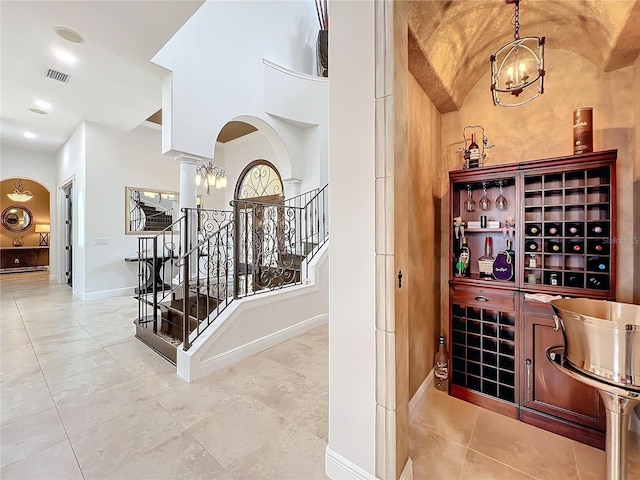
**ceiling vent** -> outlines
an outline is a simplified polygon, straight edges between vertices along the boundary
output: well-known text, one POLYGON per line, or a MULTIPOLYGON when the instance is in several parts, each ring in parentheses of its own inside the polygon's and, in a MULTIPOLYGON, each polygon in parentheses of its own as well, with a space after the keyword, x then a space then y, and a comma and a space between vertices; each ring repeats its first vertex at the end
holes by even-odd
POLYGON ((70 75, 61 72, 53 69, 49 67, 45 67, 45 77, 54 80, 64 83, 68 83, 70 78, 70 75))

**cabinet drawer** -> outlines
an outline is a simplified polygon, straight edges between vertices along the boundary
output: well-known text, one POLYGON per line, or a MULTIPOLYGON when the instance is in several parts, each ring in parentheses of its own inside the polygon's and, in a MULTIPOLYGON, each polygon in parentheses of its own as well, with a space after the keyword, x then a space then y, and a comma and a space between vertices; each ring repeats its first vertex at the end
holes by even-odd
POLYGON ((553 317, 554 313, 553 309, 550 303, 546 303, 533 300, 524 299, 524 312, 527 314, 532 314, 545 317, 553 317))
POLYGON ((462 288, 456 287, 453 292, 453 302, 459 304, 504 311, 515 311, 515 293, 511 292, 497 290, 478 287, 466 287, 462 288))

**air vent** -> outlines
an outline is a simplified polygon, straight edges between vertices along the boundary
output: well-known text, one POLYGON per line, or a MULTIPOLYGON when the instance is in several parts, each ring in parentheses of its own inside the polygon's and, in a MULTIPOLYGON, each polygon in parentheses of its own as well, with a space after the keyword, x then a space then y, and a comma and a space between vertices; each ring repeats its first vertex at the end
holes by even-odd
POLYGON ((69 79, 70 79, 70 75, 60 72, 49 67, 45 67, 45 77, 54 80, 64 83, 68 83, 69 79))

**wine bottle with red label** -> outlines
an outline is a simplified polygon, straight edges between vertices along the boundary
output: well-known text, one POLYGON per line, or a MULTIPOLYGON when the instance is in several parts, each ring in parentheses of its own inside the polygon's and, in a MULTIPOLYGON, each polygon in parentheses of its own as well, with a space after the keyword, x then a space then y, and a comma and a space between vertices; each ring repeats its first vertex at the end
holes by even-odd
POLYGON ((578 254, 583 253, 584 247, 584 241, 580 239, 580 240, 576 239, 566 240, 566 245, 565 252, 571 254, 578 254))
POLYGON ((604 255, 608 255, 610 251, 609 246, 603 239, 589 239, 587 243, 587 254, 604 255))

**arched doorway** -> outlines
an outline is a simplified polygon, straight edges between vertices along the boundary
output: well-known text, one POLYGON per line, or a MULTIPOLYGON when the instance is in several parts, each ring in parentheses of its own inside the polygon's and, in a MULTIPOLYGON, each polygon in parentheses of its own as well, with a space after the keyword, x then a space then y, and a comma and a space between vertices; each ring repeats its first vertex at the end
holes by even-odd
POLYGON ((286 207, 281 176, 276 167, 269 161, 261 159, 252 162, 244 168, 240 175, 235 188, 233 204, 236 223, 236 263, 237 268, 236 287, 239 296, 246 296, 261 290, 281 287, 299 280, 299 271, 296 267, 296 262, 294 254, 295 228, 291 228, 295 221, 291 216, 295 210, 286 207))

